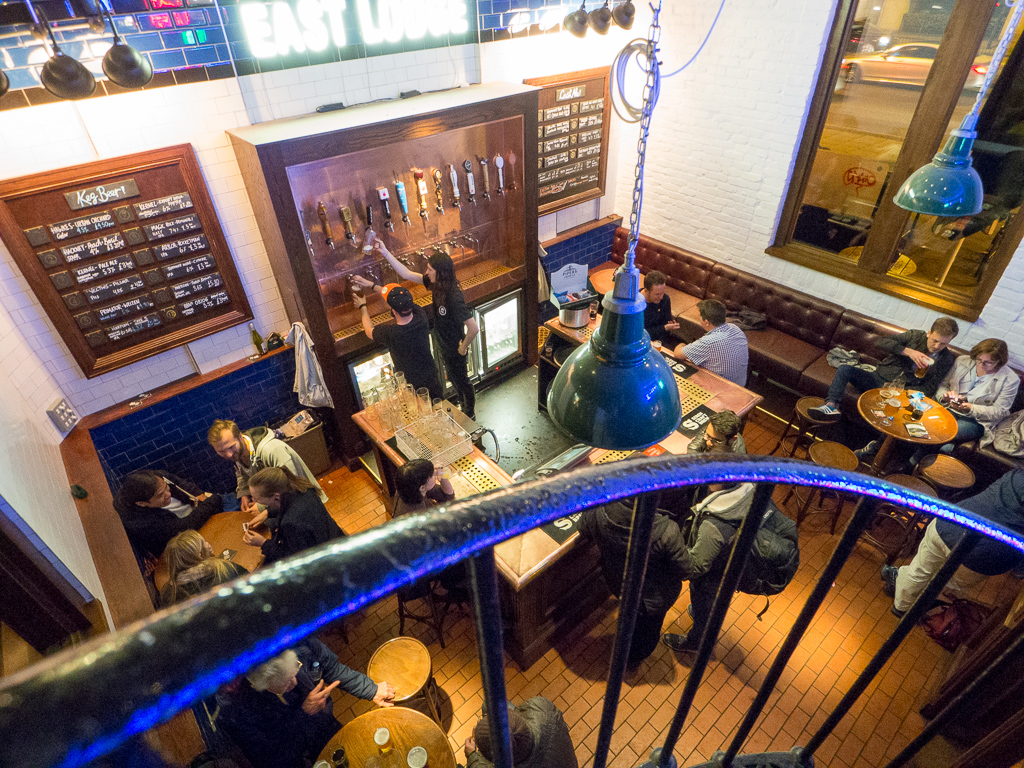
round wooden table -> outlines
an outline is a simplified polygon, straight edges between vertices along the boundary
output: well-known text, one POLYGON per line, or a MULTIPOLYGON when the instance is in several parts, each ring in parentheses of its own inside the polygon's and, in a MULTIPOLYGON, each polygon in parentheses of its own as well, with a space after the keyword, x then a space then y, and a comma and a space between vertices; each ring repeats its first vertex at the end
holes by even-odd
POLYGON ((606 294, 612 290, 614 286, 614 277, 615 269, 605 269, 594 273, 589 276, 590 281, 595 291, 602 295, 606 294))
POLYGON ((445 732, 425 714, 404 707, 377 708, 348 722, 331 740, 320 754, 320 760, 330 761, 335 751, 340 747, 344 747, 351 768, 362 768, 370 756, 382 756, 382 768, 406 768, 408 751, 415 746, 422 746, 427 752, 429 768, 456 768, 456 759, 445 732), (380 726, 390 730, 392 750, 383 756, 374 741, 374 734, 380 726))
POLYGON ((900 402, 899 410, 893 417, 891 424, 887 425, 873 411, 885 411, 880 389, 871 389, 861 394, 858 400, 858 410, 868 424, 883 434, 885 438, 871 465, 873 474, 880 474, 885 465, 894 439, 916 444, 940 446, 948 442, 957 434, 957 421, 950 411, 932 399, 926 397, 922 400, 931 406, 924 414, 920 420, 915 421, 910 418, 909 398, 904 390, 897 398, 900 402), (906 429, 907 422, 921 424, 930 433, 925 437, 912 437, 906 429))

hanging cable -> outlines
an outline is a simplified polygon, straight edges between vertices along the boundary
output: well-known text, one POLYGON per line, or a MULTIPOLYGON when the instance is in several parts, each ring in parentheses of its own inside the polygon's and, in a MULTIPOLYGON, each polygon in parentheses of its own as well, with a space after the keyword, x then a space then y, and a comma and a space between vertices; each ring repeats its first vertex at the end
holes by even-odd
MULTIPOLYGON (((625 82, 628 65, 635 59, 639 68, 649 75, 650 97, 653 105, 657 100, 660 90, 661 73, 659 63, 655 55, 651 73, 648 68, 651 47, 649 40, 638 38, 630 42, 618 53, 611 66, 611 80, 609 89, 613 108, 620 119, 628 123, 640 122, 643 110, 642 105, 636 106, 629 101, 625 91, 625 82)), ((688 67, 702 51, 714 30, 725 4, 725 0, 722 1, 711 26, 697 50, 686 63, 666 77, 674 76, 688 67)))

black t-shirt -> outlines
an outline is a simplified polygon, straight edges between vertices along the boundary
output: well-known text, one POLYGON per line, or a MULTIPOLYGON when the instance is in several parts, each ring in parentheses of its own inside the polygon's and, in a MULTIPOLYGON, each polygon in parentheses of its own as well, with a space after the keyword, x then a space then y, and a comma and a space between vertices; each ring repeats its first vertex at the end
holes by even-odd
POLYGON ((658 304, 647 303, 644 312, 644 327, 648 332, 652 341, 664 341, 669 337, 664 327, 668 323, 673 321, 670 298, 666 293, 658 304))
POLYGON ((471 310, 466 306, 463 292, 457 287, 450 292, 446 300, 442 304, 438 292, 433 291, 430 278, 424 275, 424 286, 432 290, 433 306, 435 326, 440 343, 445 352, 455 352, 459 344, 465 336, 464 322, 473 316, 471 310))
POLYGON ((438 382, 435 364, 430 352, 429 337, 429 327, 423 310, 417 306, 413 310, 413 318, 408 324, 402 325, 388 323, 374 328, 373 340, 387 347, 390 353, 396 369, 404 373, 407 381, 416 388, 425 387, 430 388, 438 382))

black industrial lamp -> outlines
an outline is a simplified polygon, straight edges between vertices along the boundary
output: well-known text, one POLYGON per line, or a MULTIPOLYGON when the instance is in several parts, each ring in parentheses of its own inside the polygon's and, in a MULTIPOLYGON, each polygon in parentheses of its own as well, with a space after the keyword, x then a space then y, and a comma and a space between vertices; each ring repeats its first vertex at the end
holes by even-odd
POLYGON ((73 99, 89 97, 95 91, 96 81, 91 72, 75 59, 66 55, 59 49, 52 28, 44 17, 41 22, 31 0, 25 0, 26 5, 35 24, 48 33, 54 52, 53 56, 42 66, 39 79, 46 90, 62 99, 73 99))
POLYGON ((0 99, 8 92, 10 86, 10 82, 8 77, 4 71, 0 70, 0 99))
POLYGON ((113 45, 106 53, 102 62, 102 68, 105 75, 116 84, 122 87, 132 89, 142 88, 152 81, 154 74, 151 62, 137 50, 123 42, 116 29, 109 6, 104 2, 104 10, 114 37, 113 45))
POLYGON ((612 18, 617 26, 628 31, 632 27, 635 17, 635 7, 632 0, 627 0, 626 2, 618 6, 611 12, 612 18))
POLYGON ((569 356, 556 375, 547 398, 548 413, 557 426, 577 441, 597 447, 622 450, 643 448, 662 440, 677 428, 681 420, 681 405, 674 375, 663 356, 652 348, 649 335, 643 328, 645 300, 639 293, 640 274, 635 265, 635 251, 639 230, 645 156, 651 115, 658 91, 657 50, 658 9, 654 9, 650 40, 645 48, 647 79, 645 87, 628 248, 623 266, 616 271, 614 288, 604 297, 602 323, 587 344, 580 346, 569 356))
POLYGON ((579 9, 567 15, 563 22, 563 26, 572 34, 580 38, 585 37, 587 29, 589 17, 585 9, 585 0, 583 1, 579 9))
POLYGON ((609 6, 611 0, 605 0, 605 5, 590 12, 588 16, 588 22, 590 27, 597 33, 601 35, 606 35, 611 25, 612 17, 612 12, 609 6))

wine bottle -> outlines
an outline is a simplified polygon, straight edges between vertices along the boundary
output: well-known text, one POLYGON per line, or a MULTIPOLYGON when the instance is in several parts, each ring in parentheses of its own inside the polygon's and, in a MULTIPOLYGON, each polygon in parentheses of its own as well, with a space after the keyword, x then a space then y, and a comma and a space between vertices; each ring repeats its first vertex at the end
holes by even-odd
POLYGON ((249 323, 249 327, 251 340, 255 348, 257 355, 262 355, 265 353, 264 340, 257 330, 254 323, 249 323))

